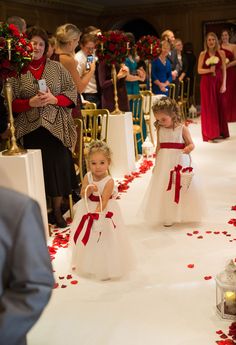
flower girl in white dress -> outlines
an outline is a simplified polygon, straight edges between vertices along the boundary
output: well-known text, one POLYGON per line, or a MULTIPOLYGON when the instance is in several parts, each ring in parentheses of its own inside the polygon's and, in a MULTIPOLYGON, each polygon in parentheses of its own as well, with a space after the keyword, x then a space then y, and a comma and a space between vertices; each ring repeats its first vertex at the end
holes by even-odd
POLYGON ((109 147, 103 141, 95 141, 90 144, 88 155, 88 161, 90 170, 84 178, 81 191, 82 199, 79 201, 71 227, 70 247, 72 251, 72 269, 79 275, 102 280, 118 278, 128 273, 133 266, 133 258, 132 251, 127 236, 120 209, 116 199, 117 193, 113 179, 108 173, 109 164, 111 163, 111 153, 109 147), (99 199, 100 194, 102 203, 102 211, 99 199))
POLYGON ((178 174, 178 168, 188 168, 190 161, 190 152, 195 148, 188 128, 181 123, 181 117, 179 108, 175 101, 167 97, 162 97, 153 105, 153 112, 156 119, 157 139, 156 161, 150 183, 144 197, 142 208, 145 221, 151 225, 156 225, 160 223, 166 226, 171 226, 177 222, 196 222, 200 221, 203 213, 202 204, 202 198, 199 186, 196 185, 196 176, 194 175, 189 187, 186 191, 181 185, 183 181, 179 180, 179 189, 177 185, 177 174, 181 178, 178 174))

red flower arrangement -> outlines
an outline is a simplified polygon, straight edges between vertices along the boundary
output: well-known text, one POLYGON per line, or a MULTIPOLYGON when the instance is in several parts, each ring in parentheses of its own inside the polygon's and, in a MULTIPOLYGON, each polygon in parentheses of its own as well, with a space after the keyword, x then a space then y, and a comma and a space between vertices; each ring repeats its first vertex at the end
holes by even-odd
POLYGON ((155 36, 147 35, 148 36, 143 36, 137 41, 136 45, 136 49, 137 53, 141 60, 152 60, 158 57, 159 53, 160 40, 156 37, 155 36))
POLYGON ((129 49, 129 40, 127 36, 123 32, 119 31, 109 31, 109 32, 102 33, 104 34, 98 36, 98 41, 96 47, 96 54, 99 60, 100 61, 104 61, 105 63, 109 65, 116 64, 116 63, 120 64, 124 62, 127 56, 129 49))
POLYGON ((18 29, 14 24, 9 24, 2 22, 0 25, 0 78, 5 79, 9 77, 14 77, 20 74, 23 70, 28 64, 31 60, 32 56, 32 52, 33 50, 31 44, 27 38, 25 34, 21 34, 18 29))

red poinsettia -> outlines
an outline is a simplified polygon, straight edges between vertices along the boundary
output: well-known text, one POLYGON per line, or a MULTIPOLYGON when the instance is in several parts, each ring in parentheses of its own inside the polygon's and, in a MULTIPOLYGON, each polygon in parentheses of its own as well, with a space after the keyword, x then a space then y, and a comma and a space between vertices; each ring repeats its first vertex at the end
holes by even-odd
POLYGON ((148 36, 143 36, 137 41, 136 46, 137 53, 141 60, 152 60, 158 57, 159 53, 160 40, 156 37, 155 36, 147 35, 148 36))
POLYGON ((129 40, 127 36, 123 32, 119 31, 109 31, 109 32, 102 33, 104 34, 98 36, 98 41, 96 47, 96 54, 99 60, 100 61, 104 61, 105 63, 109 65, 116 64, 116 63, 120 64, 124 62, 127 56, 129 49, 129 40))
POLYGON ((9 77, 14 77, 22 73, 26 66, 31 61, 32 55, 33 50, 31 44, 25 35, 19 32, 17 27, 13 24, 9 24, 2 22, 0 25, 0 78, 4 80, 9 77))

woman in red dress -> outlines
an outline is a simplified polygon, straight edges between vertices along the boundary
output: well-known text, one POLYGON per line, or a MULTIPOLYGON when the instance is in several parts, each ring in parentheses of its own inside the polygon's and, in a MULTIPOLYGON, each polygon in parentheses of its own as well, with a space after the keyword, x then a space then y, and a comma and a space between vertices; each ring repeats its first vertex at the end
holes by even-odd
POLYGON ((225 52, 226 58, 226 75, 227 73, 226 82, 226 91, 223 96, 223 105, 225 113, 226 118, 228 122, 232 122, 236 121, 236 99, 235 95, 236 77, 236 44, 232 44, 228 42, 230 37, 228 30, 223 30, 221 34, 221 49, 225 52))
POLYGON ((198 63, 198 72, 201 76, 200 88, 201 100, 201 120, 203 141, 214 142, 216 139, 229 137, 228 125, 224 114, 222 100, 222 95, 226 90, 226 77, 225 54, 222 50, 219 49, 219 45, 217 37, 215 33, 211 32, 207 34, 205 41, 205 50, 200 53, 198 63))

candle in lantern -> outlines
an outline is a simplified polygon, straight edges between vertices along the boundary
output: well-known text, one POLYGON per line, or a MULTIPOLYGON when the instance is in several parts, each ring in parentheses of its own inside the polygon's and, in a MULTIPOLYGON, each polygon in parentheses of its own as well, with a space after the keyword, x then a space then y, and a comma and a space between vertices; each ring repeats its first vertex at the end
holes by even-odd
POLYGON ((226 293, 225 291, 225 304, 228 310, 228 313, 231 314, 236 314, 236 293, 231 291, 227 291, 226 293))
POLYGON ((129 43, 131 42, 127 42, 127 52, 129 52, 129 43))
POLYGON ((103 49, 103 42, 101 42, 101 49, 103 52, 104 47, 103 49))

